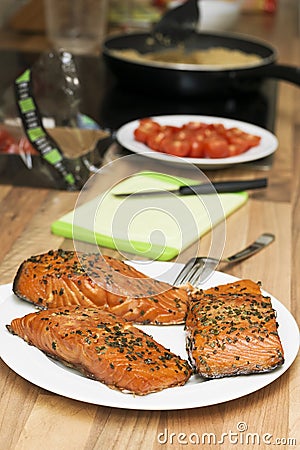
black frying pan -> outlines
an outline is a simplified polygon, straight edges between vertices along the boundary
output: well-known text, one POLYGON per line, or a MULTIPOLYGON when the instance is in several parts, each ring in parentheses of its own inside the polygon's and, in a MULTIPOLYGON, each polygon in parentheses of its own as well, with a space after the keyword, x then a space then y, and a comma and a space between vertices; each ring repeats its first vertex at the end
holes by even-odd
POLYGON ((109 38, 103 44, 103 56, 107 65, 120 82, 132 87, 150 92, 157 90, 163 93, 173 95, 200 95, 226 93, 237 90, 244 91, 257 90, 263 79, 272 78, 284 80, 300 86, 300 68, 276 63, 277 57, 276 50, 267 44, 252 38, 243 37, 239 35, 224 33, 213 34, 207 33, 195 33, 186 44, 186 50, 205 49, 212 47, 223 47, 231 49, 237 49, 247 53, 253 53, 259 55, 262 59, 258 64, 229 69, 188 64, 168 64, 150 61, 144 62, 130 61, 113 54, 113 50, 127 49, 131 48, 143 53, 161 50, 161 46, 153 41, 150 34, 144 33, 133 33, 120 35, 109 38))

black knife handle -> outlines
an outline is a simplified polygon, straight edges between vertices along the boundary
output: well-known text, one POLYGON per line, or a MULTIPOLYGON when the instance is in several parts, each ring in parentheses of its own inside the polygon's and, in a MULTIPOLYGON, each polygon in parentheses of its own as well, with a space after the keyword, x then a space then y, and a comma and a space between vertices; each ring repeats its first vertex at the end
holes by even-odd
POLYGON ((248 180, 228 181, 212 183, 206 183, 198 185, 190 186, 181 186, 179 189, 179 193, 182 195, 208 194, 213 194, 213 188, 219 193, 224 193, 239 192, 245 190, 263 188, 267 186, 267 178, 259 178, 261 179, 248 180))

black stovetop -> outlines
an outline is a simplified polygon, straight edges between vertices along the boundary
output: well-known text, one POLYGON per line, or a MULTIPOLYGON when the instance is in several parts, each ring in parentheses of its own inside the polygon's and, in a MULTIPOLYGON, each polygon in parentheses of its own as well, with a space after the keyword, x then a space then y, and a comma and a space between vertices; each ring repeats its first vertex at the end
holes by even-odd
MULTIPOLYGON (((225 117, 253 123, 274 132, 276 107, 277 81, 267 80, 260 84, 260 90, 254 93, 240 93, 215 97, 195 97, 165 96, 161 93, 153 92, 150 85, 148 92, 139 92, 127 89, 124 85, 120 86, 106 68, 101 58, 93 57, 77 57, 75 59, 81 86, 81 96, 80 111, 92 117, 101 127, 115 130, 126 122, 142 117, 158 115, 183 114, 204 115, 225 117)), ((8 86, 12 86, 15 78, 27 68, 33 65, 39 55, 32 53, 23 53, 10 50, 6 51, 1 50, 0 55, 1 64, 0 73, 0 96, 8 86)))
POLYGON ((104 94, 101 99, 98 119, 101 125, 111 129, 115 129, 127 122, 139 118, 148 116, 178 114, 187 114, 224 117, 249 122, 267 129, 274 132, 277 91, 277 83, 269 80, 262 84, 261 90, 255 93, 247 94, 238 93, 234 95, 213 98, 193 97, 163 97, 161 94, 136 92, 114 84, 110 85, 104 94))
MULTIPOLYGON (((164 96, 162 93, 154 92, 149 87, 149 92, 138 92, 119 85, 114 78, 107 70, 101 58, 89 57, 76 57, 75 62, 77 67, 80 84, 80 96, 79 111, 89 116, 97 122, 101 128, 115 131, 122 125, 132 120, 147 116, 180 114, 205 115, 230 118, 252 123, 274 132, 275 122, 277 91, 277 82, 269 80, 260 83, 260 90, 253 93, 240 93, 207 98, 197 97, 164 96)), ((3 107, 8 89, 13 90, 14 80, 28 68, 33 66, 39 57, 38 54, 1 50, 0 55, 0 97, 2 101, 1 114, 3 107)), ((1 176, 0 180, 1 184, 7 182, 17 184, 35 186, 44 186, 46 180, 40 178, 43 174, 40 168, 40 158, 33 158, 38 164, 38 170, 28 170, 18 156, 2 155, 0 167, 1 176), (32 176, 37 173, 37 180, 32 176), (14 165, 12 160, 16 160, 14 165)), ((65 109, 63 96, 57 99, 51 99, 52 107, 57 114, 65 109)), ((49 78, 54 87, 61 88, 60 84, 54 76, 49 78)), ((101 149, 95 148, 95 154, 102 153, 101 149)), ((50 187, 53 187, 53 181, 49 180, 50 187)), ((63 115, 67 118, 66 111, 63 115)))

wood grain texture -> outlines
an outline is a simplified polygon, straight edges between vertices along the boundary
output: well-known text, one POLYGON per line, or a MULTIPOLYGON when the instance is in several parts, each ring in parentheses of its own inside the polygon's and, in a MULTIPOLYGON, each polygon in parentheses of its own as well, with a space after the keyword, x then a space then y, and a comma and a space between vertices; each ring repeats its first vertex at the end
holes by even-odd
MULTIPOLYGON (((29 383, 14 373, 0 359, 0 449, 34 450, 43 447, 49 450, 100 450, 104 449, 157 450, 161 449, 198 448, 191 443, 179 444, 177 440, 180 433, 190 436, 213 432, 219 437, 224 433, 236 432, 239 421, 247 424, 248 432, 260 434, 269 433, 275 438, 294 438, 297 444, 276 446, 293 449, 300 445, 300 370, 298 357, 293 365, 282 377, 263 389, 241 398, 220 405, 181 411, 138 411, 97 406, 80 402, 52 394, 29 383), (167 443, 162 444, 159 439, 163 440, 167 429, 168 436, 167 443)), ((222 270, 239 277, 244 277, 262 281, 264 288, 280 300, 291 312, 300 324, 300 285, 299 281, 300 265, 300 174, 300 89, 283 81, 280 85, 277 108, 276 129, 279 145, 272 168, 264 174, 269 177, 269 186, 266 191, 251 195, 247 204, 228 219, 226 225, 227 231, 224 255, 229 255, 253 240, 259 234, 265 231, 275 233, 276 241, 261 253, 235 266, 222 266, 222 270)), ((50 234, 50 223, 75 206, 77 194, 0 185, 0 216, 1 234, 0 257, 0 284, 11 282, 20 263, 28 256, 60 247, 71 250, 73 242, 50 234)), ((259 14, 249 14, 242 16, 236 30, 271 42, 277 48, 280 62, 300 65, 300 41, 298 23, 298 0, 283 0, 278 2, 277 15, 259 14)), ((225 174, 218 171, 213 176, 217 179, 235 177, 259 177, 263 174, 252 168, 237 168, 227 169, 225 174)), ((232 444, 227 439, 226 443, 197 445, 204 449, 233 450, 250 447, 256 450, 266 449, 275 446, 255 443, 251 446, 232 444)), ((22 42, 17 37, 1 42, 1 47, 11 48, 16 44, 28 49, 35 36, 25 35, 22 42)), ((199 254, 208 254, 210 243, 210 234, 201 239, 199 254)), ((112 250, 102 249, 106 254, 118 256, 112 250)), ((189 250, 181 257, 187 260, 190 255, 189 250)))

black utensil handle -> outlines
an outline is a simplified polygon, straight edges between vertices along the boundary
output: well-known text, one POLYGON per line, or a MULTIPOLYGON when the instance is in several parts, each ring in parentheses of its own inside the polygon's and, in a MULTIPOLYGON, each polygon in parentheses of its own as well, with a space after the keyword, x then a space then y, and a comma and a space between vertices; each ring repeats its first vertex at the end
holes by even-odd
MULTIPOLYGON (((299 86, 300 84, 300 67, 280 64, 271 64, 255 68, 252 73, 253 76, 258 76, 264 78, 272 78, 286 81, 295 84, 299 86)), ((247 75, 247 71, 245 71, 243 75, 247 75)))
POLYGON ((267 186, 267 178, 259 178, 261 179, 247 180, 230 181, 202 184, 203 185, 187 186, 181 186, 179 189, 180 195, 211 194, 214 192, 214 188, 218 193, 224 193, 237 192, 250 189, 254 189, 263 188, 267 186))

